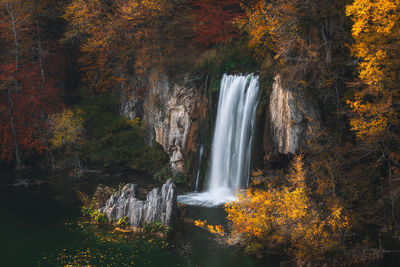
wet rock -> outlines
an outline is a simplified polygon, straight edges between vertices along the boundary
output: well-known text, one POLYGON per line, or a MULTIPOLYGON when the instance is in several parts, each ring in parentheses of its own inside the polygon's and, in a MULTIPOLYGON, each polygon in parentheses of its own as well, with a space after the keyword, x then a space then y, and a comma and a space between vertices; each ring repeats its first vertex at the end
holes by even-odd
POLYGON ((146 200, 139 200, 137 197, 137 185, 133 184, 127 184, 116 194, 111 196, 107 201, 104 207, 100 208, 100 211, 103 212, 110 221, 116 221, 123 217, 127 217, 129 225, 136 227, 141 227, 145 224, 149 224, 159 222, 166 226, 172 226, 176 215, 177 204, 175 184, 169 179, 161 188, 155 188, 148 193, 146 200))
POLYGON ((283 88, 281 80, 281 76, 278 74, 275 79, 270 99, 270 114, 272 138, 274 151, 283 154, 295 154, 301 143, 313 137, 319 128, 319 122, 318 115, 313 105, 304 96, 300 90, 296 90, 289 88, 283 88))

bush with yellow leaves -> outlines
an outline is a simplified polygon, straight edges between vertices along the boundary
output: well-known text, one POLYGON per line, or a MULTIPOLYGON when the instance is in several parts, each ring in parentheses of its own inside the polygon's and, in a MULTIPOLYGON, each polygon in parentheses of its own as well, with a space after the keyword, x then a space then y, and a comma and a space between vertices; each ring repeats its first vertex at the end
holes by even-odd
POLYGON ((314 203, 310 197, 310 189, 305 182, 305 173, 301 156, 295 156, 292 165, 292 170, 288 178, 290 185, 279 189, 270 188, 266 190, 254 189, 249 189, 244 193, 238 195, 238 200, 225 205, 228 219, 231 223, 231 236, 240 236, 243 243, 246 247, 246 251, 257 252, 270 248, 283 249, 301 261, 313 261, 321 259, 329 252, 339 251, 342 247, 344 235, 349 228, 349 221, 342 211, 342 207, 335 201, 330 200, 325 206, 314 203))
POLYGON ((51 134, 51 138, 50 140, 51 144, 54 149, 65 147, 69 147, 76 146, 81 143, 82 143, 83 139, 84 128, 83 125, 84 121, 82 117, 82 111, 78 110, 77 112, 67 109, 65 109, 60 113, 54 114, 49 116, 48 122, 51 134))

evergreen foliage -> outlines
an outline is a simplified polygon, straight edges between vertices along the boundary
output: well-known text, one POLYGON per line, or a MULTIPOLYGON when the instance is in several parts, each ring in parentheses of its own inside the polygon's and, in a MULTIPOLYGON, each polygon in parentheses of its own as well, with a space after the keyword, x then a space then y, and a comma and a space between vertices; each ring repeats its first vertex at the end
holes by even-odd
POLYGON ((160 145, 147 146, 145 142, 145 130, 144 126, 138 119, 134 120, 129 120, 117 114, 112 101, 112 96, 108 94, 100 94, 102 95, 88 97, 79 104, 79 108, 82 109, 84 115, 87 140, 82 150, 84 159, 102 164, 106 167, 110 167, 117 164, 122 164, 133 169, 140 170, 144 170, 153 173, 167 162, 167 156, 160 145))

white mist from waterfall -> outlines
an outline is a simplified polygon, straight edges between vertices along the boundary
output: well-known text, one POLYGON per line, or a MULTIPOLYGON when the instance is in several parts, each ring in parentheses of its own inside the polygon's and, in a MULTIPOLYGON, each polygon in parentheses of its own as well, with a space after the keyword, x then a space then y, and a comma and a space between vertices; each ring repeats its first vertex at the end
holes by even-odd
POLYGON ((258 101, 258 77, 251 75, 246 76, 234 75, 224 75, 221 84, 217 115, 212 145, 211 164, 207 178, 206 191, 201 193, 191 193, 178 196, 178 201, 189 205, 216 206, 235 200, 235 194, 241 188, 248 186, 250 167, 251 151, 254 129, 256 108, 258 101))

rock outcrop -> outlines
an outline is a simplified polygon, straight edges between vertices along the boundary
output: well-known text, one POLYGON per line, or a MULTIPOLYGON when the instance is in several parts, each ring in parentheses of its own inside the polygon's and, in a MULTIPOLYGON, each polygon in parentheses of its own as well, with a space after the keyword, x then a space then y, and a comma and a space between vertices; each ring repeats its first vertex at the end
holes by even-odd
POLYGON ((121 90, 120 101, 120 113, 129 119, 134 119, 139 116, 138 115, 138 98, 137 100, 136 92, 133 90, 129 92, 125 92, 124 90, 121 90))
MULTIPOLYGON (((194 88, 190 87, 184 79, 178 82, 170 82, 166 75, 157 71, 153 71, 148 78, 148 84, 149 86, 147 94, 143 100, 143 119, 147 127, 147 136, 150 142, 158 142, 169 156, 170 160, 170 166, 173 174, 178 175, 184 173, 185 151, 187 152, 187 142, 191 133, 193 134, 193 129, 199 127, 193 124, 193 115, 197 106, 201 101, 200 92, 194 88)), ((135 94, 129 95, 124 93, 121 98, 121 105, 120 110, 121 114, 133 119, 133 116, 137 116, 138 112, 136 109, 137 103, 135 94)))
POLYGON ((319 127, 318 115, 312 104, 307 101, 301 91, 282 87, 280 75, 276 75, 272 93, 270 97, 270 117, 272 146, 274 151, 283 154, 295 154, 302 141, 312 138, 319 127))
POLYGON ((191 117, 193 113, 200 96, 198 92, 194 89, 178 83, 170 84, 166 76, 159 73, 153 73, 150 77, 150 89, 149 96, 144 105, 144 118, 148 128, 151 139, 162 145, 165 151, 169 154, 171 170, 176 174, 184 172, 184 158, 186 144, 189 132, 192 125, 192 121, 191 117))
POLYGON ((141 227, 145 224, 149 224, 157 222, 161 223, 165 226, 172 226, 176 215, 177 205, 177 197, 175 185, 170 179, 160 188, 155 188, 148 193, 146 200, 139 200, 137 197, 137 185, 133 184, 127 184, 116 194, 111 196, 106 202, 104 207, 99 210, 105 214, 109 221, 116 221, 122 218, 127 217, 129 225, 136 227, 141 227))

